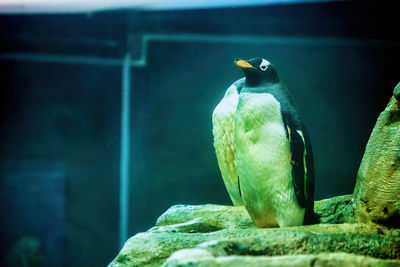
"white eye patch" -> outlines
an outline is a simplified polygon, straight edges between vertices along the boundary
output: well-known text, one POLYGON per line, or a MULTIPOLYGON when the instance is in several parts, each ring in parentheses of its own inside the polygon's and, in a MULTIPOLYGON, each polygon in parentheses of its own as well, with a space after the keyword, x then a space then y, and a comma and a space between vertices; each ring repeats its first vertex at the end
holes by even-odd
POLYGON ((262 61, 259 67, 262 71, 265 71, 270 63, 266 60, 264 59, 262 59, 262 61))

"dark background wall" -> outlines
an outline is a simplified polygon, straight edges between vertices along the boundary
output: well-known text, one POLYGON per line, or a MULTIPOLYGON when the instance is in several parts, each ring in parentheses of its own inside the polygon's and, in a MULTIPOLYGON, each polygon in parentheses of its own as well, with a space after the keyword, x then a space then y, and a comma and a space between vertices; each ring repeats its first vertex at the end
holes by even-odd
POLYGON ((162 212, 173 204, 230 203, 220 176, 212 143, 211 114, 227 88, 232 82, 242 77, 241 71, 234 66, 232 59, 262 56, 271 61, 294 96, 312 139, 316 169, 316 199, 351 193, 365 145, 379 112, 384 108, 400 76, 398 69, 400 41, 396 31, 399 26, 392 7, 384 2, 336 2, 209 10, 153 11, 116 11, 90 14, 64 15, 0 16, 0 116, 1 120, 0 143, 0 180, 4 189, 0 193, 5 204, 1 206, 2 234, 1 255, 5 254, 13 242, 26 235, 38 235, 44 243, 47 264, 61 260, 65 266, 98 266, 107 264, 118 252, 118 215, 121 108, 121 60, 128 51, 136 61, 146 49, 146 65, 142 67, 131 66, 131 173, 129 235, 148 229, 162 212), (60 245, 60 254, 48 250, 50 239, 60 245), (35 223, 34 213, 48 223, 35 223), (56 230, 50 237, 43 228, 56 230), (30 207, 17 212, 18 207, 30 207))

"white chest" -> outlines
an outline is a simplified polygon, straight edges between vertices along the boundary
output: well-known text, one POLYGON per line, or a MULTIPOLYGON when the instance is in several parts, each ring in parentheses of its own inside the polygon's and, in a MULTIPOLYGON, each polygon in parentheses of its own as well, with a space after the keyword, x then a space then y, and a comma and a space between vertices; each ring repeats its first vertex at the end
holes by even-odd
POLYGON ((255 219, 259 227, 273 226, 277 224, 281 226, 296 225, 301 225, 303 220, 304 210, 299 207, 295 199, 292 183, 291 172, 292 168, 290 147, 281 113, 281 107, 279 103, 272 95, 265 93, 241 93, 235 117, 235 133, 237 170, 240 182, 244 204, 249 212, 250 216, 255 219))
POLYGON ((286 141, 286 135, 281 114, 281 107, 279 103, 272 94, 265 93, 241 93, 236 115, 236 133, 238 142, 244 141, 250 144, 256 144, 269 147, 269 150, 282 149, 286 141))

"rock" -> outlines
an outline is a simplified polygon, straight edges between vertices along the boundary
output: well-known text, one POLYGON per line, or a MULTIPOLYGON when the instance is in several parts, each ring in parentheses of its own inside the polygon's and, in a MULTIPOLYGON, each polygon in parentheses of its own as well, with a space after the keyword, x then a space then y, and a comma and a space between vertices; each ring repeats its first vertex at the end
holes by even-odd
POLYGON ((393 94, 396 99, 396 100, 400 102, 400 81, 396 86, 393 92, 393 94))
POLYGON ((395 97, 399 99, 400 86, 400 82, 396 87, 394 91, 395 96, 391 98, 386 108, 379 116, 366 147, 366 148, 357 176, 357 180, 352 199, 346 208, 337 217, 337 222, 363 222, 367 223, 371 222, 385 225, 391 227, 400 227, 400 108, 398 100, 395 97))
POLYGON ((337 223, 337 213, 341 211, 349 204, 352 199, 352 195, 344 195, 318 201, 315 201, 314 208, 314 210, 316 214, 319 218, 321 223, 337 223))
MULTIPOLYGON (((390 229, 371 224, 322 224, 296 227, 261 229, 256 228, 243 207, 212 205, 202 205, 196 206, 181 205, 172 207, 159 218, 156 226, 144 233, 140 233, 129 239, 117 257, 108 266, 161 266, 169 256, 179 250, 196 247, 208 251, 214 256, 241 256, 252 255, 267 256, 317 254, 328 252, 345 252, 385 259, 400 259, 400 229, 390 229)), ((349 200, 349 196, 344 196, 318 202, 315 206, 317 212, 322 219, 330 218, 333 211, 328 208, 336 209, 344 205, 349 200)), ((204 257, 204 252, 200 251, 204 257)))
MULTIPOLYGON (((249 215, 243 206, 231 206, 213 205, 209 204, 207 205, 196 206, 184 205, 177 205, 172 207, 159 217, 155 226, 159 226, 184 224, 189 222, 193 226, 195 223, 198 227, 195 232, 203 232, 202 226, 206 230, 209 228, 213 228, 217 230, 228 228, 244 228, 255 227, 249 215)), ((176 227, 184 227, 186 225, 180 225, 176 227)))
MULTIPOLYGON (((218 230, 228 228, 250 228, 255 226, 246 210, 243 206, 225 206, 208 204, 206 205, 195 206, 185 205, 177 205, 172 207, 159 217, 156 223, 156 226, 176 225, 176 227, 180 229, 180 232, 185 232, 185 228, 190 225, 192 231, 195 224, 196 226, 195 231, 200 233, 211 229, 218 230)), ((336 214, 345 207, 352 200, 352 195, 345 195, 323 200, 315 201, 314 209, 322 224, 335 222, 336 214)))
POLYGON ((399 266, 399 260, 385 260, 345 253, 326 253, 306 255, 296 255, 274 256, 269 257, 265 256, 260 256, 256 257, 250 256, 219 256, 215 257, 211 253, 204 249, 194 248, 196 249, 187 249, 176 252, 161 266, 166 267, 178 266, 182 267, 191 266, 206 267, 211 266, 228 267, 243 266, 276 267, 286 266, 307 267, 313 266, 318 267, 320 266, 339 267, 345 266, 350 267, 368 267, 366 266, 375 267, 386 267, 399 266))

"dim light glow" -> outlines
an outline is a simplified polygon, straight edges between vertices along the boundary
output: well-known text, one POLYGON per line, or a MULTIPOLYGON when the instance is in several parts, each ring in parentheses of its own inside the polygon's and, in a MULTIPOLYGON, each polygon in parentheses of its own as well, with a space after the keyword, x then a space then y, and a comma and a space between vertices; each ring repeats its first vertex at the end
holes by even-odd
POLYGON ((188 1, 180 0, 115 0, 111 1, 107 0, 30 0, 0 0, 0 14, 18 14, 41 13, 58 13, 91 12, 115 9, 134 9, 153 10, 162 9, 186 9, 209 8, 229 7, 252 6, 258 5, 281 4, 320 2, 325 2, 340 1, 338 0, 186 0, 188 1))

